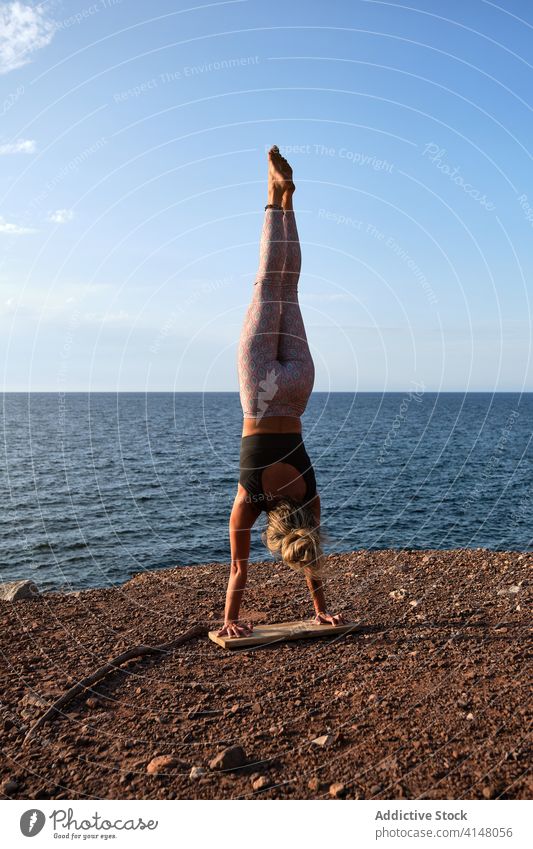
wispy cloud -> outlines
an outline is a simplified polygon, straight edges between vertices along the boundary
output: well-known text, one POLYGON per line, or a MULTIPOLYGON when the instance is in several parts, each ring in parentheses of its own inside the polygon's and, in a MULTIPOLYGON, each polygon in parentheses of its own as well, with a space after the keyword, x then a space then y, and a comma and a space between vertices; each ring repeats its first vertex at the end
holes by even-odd
POLYGON ((64 224, 70 221, 74 218, 74 214, 73 210, 69 209, 59 209, 49 213, 47 217, 48 221, 58 224, 64 224))
POLYGON ((55 23, 48 18, 46 13, 41 7, 29 5, 18 1, 0 4, 0 73, 7 73, 24 65, 31 61, 32 53, 50 44, 56 29, 55 23))
POLYGON ((36 148, 36 144, 35 140, 23 139, 18 139, 16 142, 0 145, 0 155, 7 155, 21 153, 31 154, 35 152, 36 148))
POLYGON ((35 232, 35 230, 31 228, 24 227, 14 223, 6 221, 1 215, 0 218, 0 234, 17 235, 27 234, 35 232))

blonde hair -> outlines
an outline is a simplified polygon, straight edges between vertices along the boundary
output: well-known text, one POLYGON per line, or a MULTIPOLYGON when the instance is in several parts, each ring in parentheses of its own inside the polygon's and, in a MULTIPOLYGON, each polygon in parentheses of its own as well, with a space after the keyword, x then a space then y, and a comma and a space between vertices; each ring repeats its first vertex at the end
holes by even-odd
POLYGON ((321 543, 321 531, 311 510, 307 505, 298 504, 290 499, 283 499, 267 513, 267 526, 263 534, 263 541, 272 554, 281 556, 284 563, 293 569, 308 576, 318 577, 323 568, 324 556, 321 543))

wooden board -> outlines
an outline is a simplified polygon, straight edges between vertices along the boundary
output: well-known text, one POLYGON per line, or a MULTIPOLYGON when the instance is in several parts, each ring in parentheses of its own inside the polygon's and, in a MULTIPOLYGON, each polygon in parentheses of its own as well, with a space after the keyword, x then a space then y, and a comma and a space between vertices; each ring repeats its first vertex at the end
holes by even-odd
POLYGON ((226 649, 233 649, 270 644, 275 642, 302 639, 332 636, 352 632, 358 627, 358 623, 350 623, 339 625, 320 625, 313 622, 300 620, 275 624, 255 626, 253 635, 245 637, 237 637, 217 636, 217 631, 211 631, 207 634, 211 640, 226 649))

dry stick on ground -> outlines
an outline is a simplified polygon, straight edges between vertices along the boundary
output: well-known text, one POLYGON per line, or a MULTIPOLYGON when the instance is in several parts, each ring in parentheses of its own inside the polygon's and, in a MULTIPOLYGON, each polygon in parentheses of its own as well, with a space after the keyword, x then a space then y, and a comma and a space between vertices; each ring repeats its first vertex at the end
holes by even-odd
POLYGON ((153 646, 139 645, 132 647, 111 660, 67 690, 63 695, 53 702, 41 717, 31 726, 24 739, 23 746, 34 734, 34 732, 86 689, 91 687, 102 679, 109 673, 117 670, 119 666, 129 660, 151 655, 166 653, 197 637, 205 636, 208 632, 208 626, 198 623, 170 642, 153 646))

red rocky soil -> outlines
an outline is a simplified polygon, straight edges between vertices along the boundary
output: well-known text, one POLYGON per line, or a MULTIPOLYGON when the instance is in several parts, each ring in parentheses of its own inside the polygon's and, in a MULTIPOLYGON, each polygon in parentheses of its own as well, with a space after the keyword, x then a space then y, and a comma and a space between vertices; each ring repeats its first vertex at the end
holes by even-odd
MULTIPOLYGON (((330 607, 361 621, 360 630, 342 638, 285 643, 230 653, 201 637, 164 656, 133 661, 69 706, 23 747, 24 735, 31 724, 64 689, 131 645, 167 642, 199 619, 215 623, 222 615, 228 566, 217 564, 140 574, 121 587, 66 594, 48 593, 33 601, 0 602, 1 711, 2 759, 0 779, 3 798, 207 798, 290 798, 413 799, 532 798, 528 756, 528 689, 526 593, 533 555, 482 550, 357 552, 329 557, 328 588, 330 607), (215 770, 209 764, 228 747, 243 747, 222 759, 215 770), (310 742, 323 736, 322 746, 310 742)), ((243 613, 258 622, 309 618, 311 606, 301 579, 280 565, 265 563, 252 566, 243 613)))

